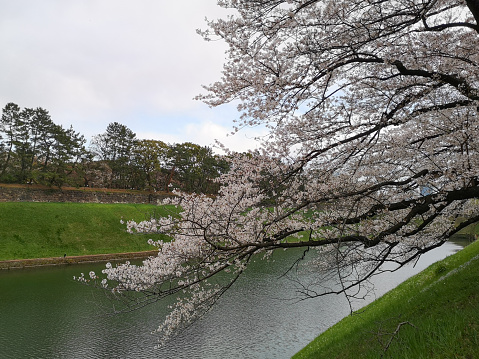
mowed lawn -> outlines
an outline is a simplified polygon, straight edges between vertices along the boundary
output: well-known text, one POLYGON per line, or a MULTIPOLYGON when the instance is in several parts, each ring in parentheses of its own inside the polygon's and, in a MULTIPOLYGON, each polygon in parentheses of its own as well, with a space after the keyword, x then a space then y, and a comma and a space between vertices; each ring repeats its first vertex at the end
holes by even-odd
POLYGON ((121 220, 134 220, 139 221, 147 219, 152 215, 166 215, 176 210, 171 206, 162 206, 131 204, 56 203, 7 202, 0 204, 0 260, 37 258, 80 255, 130 252, 150 250, 155 248, 147 244, 147 239, 168 239, 160 234, 138 235, 133 235, 126 232, 126 224, 122 224, 121 220))

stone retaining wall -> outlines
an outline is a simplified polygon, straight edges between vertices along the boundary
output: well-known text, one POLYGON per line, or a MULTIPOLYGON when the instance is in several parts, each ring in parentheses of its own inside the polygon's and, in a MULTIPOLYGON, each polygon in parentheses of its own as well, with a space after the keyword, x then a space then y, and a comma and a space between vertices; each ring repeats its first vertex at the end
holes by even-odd
POLYGON ((0 185, 0 202, 65 202, 88 203, 125 203, 148 204, 157 204, 166 198, 170 197, 171 195, 163 193, 127 192, 110 191, 102 189, 94 190, 90 189, 86 190, 76 189, 55 189, 28 187, 13 187, 0 185))
POLYGON ((145 259, 151 256, 156 256, 159 251, 156 250, 150 251, 126 253, 104 254, 92 255, 59 257, 42 258, 0 261, 0 269, 18 269, 41 266, 60 265, 66 265, 84 263, 90 262, 88 263, 107 261, 115 261, 129 259, 127 260, 138 259, 145 259))

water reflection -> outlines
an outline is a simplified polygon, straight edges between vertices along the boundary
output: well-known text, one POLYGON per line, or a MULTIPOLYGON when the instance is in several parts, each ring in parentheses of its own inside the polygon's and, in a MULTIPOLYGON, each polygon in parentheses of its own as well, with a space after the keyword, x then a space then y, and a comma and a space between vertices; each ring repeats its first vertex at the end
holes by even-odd
MULTIPOLYGON (((155 350, 156 337, 150 333, 160 322, 165 313, 165 302, 158 303, 134 312, 110 316, 112 303, 102 292, 81 285, 71 280, 74 275, 92 270, 101 271, 103 264, 94 265, 90 264, 64 267, 48 267, 0 272, 0 357, 5 358, 199 358, 289 358, 322 331, 348 314, 349 308, 343 296, 332 296, 297 302, 290 300, 293 288, 291 282, 281 276, 297 255, 288 251, 275 254, 273 262, 265 263, 259 260, 236 284, 205 317, 159 350, 155 350)), ((464 242, 449 243, 422 257, 419 263, 378 279, 375 296, 381 295, 409 276, 422 270, 431 263, 460 249, 464 242)))

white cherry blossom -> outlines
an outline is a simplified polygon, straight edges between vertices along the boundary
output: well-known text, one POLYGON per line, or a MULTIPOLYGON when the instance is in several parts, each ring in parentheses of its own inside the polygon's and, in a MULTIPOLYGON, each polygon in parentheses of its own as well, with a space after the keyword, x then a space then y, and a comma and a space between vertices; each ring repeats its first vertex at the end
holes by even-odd
POLYGON ((229 45, 223 76, 219 81, 205 87, 206 93, 198 97, 213 107, 237 100, 240 116, 236 128, 261 125, 270 129, 270 136, 265 139, 261 150, 247 154, 230 154, 231 171, 219 178, 221 189, 216 197, 178 193, 176 198, 168 202, 181 207, 181 212, 139 223, 127 221, 127 229, 132 232, 160 232, 171 236, 172 242, 150 242, 158 247, 158 255, 145 260, 142 265, 122 264, 104 269, 109 289, 119 293, 140 292, 145 296, 132 302, 133 307, 186 291, 157 332, 169 335, 207 310, 246 268, 253 255, 266 255, 274 250, 300 247, 317 249, 316 266, 308 269, 327 274, 333 268, 340 269, 340 288, 321 291, 304 290, 303 295, 314 296, 337 291, 352 295, 387 262, 403 265, 444 242, 468 224, 478 221, 479 129, 479 2, 472 0, 321 1, 301 0, 221 0, 218 5, 236 10, 236 15, 209 22, 209 30, 201 33, 208 39, 220 38, 229 45))

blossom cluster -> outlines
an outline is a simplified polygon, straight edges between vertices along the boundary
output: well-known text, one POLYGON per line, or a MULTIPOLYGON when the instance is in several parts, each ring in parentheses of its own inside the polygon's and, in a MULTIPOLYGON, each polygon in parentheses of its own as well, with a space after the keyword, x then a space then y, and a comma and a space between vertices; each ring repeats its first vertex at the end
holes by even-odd
MULTIPOLYGON (((241 114, 237 127, 264 126, 271 130, 259 150, 244 154, 228 153, 231 169, 217 180, 221 186, 217 197, 180 193, 168 203, 178 206, 180 214, 141 222, 127 221, 128 232, 165 233, 172 241, 149 242, 158 248, 158 255, 145 260, 142 265, 122 264, 104 269, 108 288, 117 292, 141 292, 153 299, 185 291, 188 298, 179 300, 159 332, 168 334, 194 318, 243 272, 254 254, 299 247, 318 248, 315 270, 328 273, 328 268, 346 271, 340 278, 343 291, 353 290, 388 262, 403 265, 444 242, 468 224, 479 220, 479 207, 475 199, 479 196, 479 71, 479 14, 478 2, 453 0, 423 1, 419 0, 379 1, 273 1, 221 0, 219 5, 237 10, 233 16, 209 22, 210 30, 203 33, 206 38, 219 37, 229 45, 222 80, 205 87, 208 93, 198 97, 213 107, 236 100, 241 114), (212 289, 207 282, 228 271, 227 281, 212 289)), ((80 281, 101 280, 94 273, 88 280, 82 275, 80 281)))

